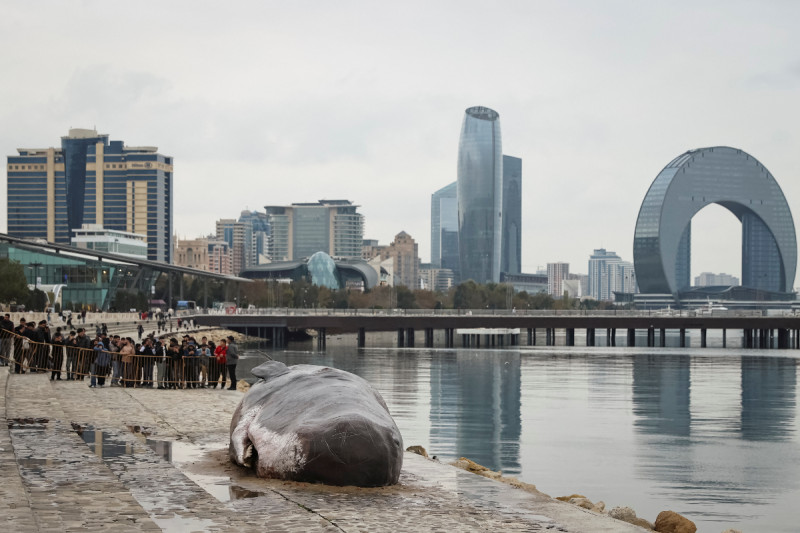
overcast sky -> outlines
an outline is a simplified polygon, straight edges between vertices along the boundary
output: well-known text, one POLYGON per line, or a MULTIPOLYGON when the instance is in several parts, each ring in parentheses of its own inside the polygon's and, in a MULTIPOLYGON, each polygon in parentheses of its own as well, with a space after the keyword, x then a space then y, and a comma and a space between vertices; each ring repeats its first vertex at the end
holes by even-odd
MULTIPOLYGON (((418 241, 422 261, 430 259, 430 193, 455 180, 459 134, 464 108, 480 104, 500 112, 504 153, 523 158, 523 271, 532 272, 549 262, 567 261, 572 271, 585 273, 592 249, 605 247, 632 261, 633 232, 640 203, 653 179, 671 159, 691 148, 724 145, 740 148, 757 158, 776 177, 796 217, 800 216, 800 138, 800 3, 789 1, 645 2, 637 1, 463 2, 288 2, 4 1, 0 7, 0 146, 6 156, 16 154, 16 148, 57 146, 70 127, 93 127, 129 145, 154 145, 175 159, 175 232, 185 238, 213 232, 215 220, 270 205, 344 198, 359 204, 366 219, 365 236, 387 244, 403 229, 418 241)), ((740 224, 726 209, 711 205, 693 219, 693 276, 708 270, 740 275, 740 224)), ((6 186, 1 187, 0 230, 6 231, 6 186)))

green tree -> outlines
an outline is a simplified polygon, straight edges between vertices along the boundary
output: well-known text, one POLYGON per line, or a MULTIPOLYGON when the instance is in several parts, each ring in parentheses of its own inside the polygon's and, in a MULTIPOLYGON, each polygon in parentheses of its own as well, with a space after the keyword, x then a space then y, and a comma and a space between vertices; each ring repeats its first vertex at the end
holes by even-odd
POLYGON ((399 286, 395 287, 396 295, 396 307, 403 309, 412 309, 417 307, 417 303, 413 292, 404 285, 399 286))
POLYGON ((27 301, 29 292, 27 281, 24 271, 24 267, 18 262, 4 258, 0 260, 0 280, 3 280, 0 284, 0 302, 5 303, 15 302, 20 303, 27 301))

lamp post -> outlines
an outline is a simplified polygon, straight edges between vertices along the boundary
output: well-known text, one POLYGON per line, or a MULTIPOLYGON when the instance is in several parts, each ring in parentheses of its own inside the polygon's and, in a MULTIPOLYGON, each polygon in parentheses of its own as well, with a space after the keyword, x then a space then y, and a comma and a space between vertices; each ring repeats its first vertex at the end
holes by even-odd
POLYGON ((38 273, 39 269, 42 265, 42 263, 38 262, 33 262, 29 265, 34 268, 34 290, 38 290, 38 273))

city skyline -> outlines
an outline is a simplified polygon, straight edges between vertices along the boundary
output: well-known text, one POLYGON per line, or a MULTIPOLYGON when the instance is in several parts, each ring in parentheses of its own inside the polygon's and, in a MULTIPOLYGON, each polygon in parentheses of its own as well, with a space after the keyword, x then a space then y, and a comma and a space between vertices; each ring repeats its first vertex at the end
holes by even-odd
MULTIPOLYGON (((487 105, 503 116, 504 151, 526 161, 522 201, 522 272, 533 272, 551 262, 567 261, 578 272, 594 248, 606 248, 631 259, 636 215, 649 186, 668 159, 689 149, 724 145, 742 149, 762 162, 779 180, 792 212, 800 213, 800 192, 796 92, 800 84, 799 38, 793 28, 800 6, 785 4, 706 3, 675 2, 667 6, 585 2, 495 6, 465 2, 397 8, 359 3, 324 5, 239 2, 238 6, 143 3, 140 11, 88 1, 79 9, 53 2, 42 10, 25 2, 6 2, 0 40, 11 53, 1 59, 8 82, 2 88, 0 143, 8 156, 21 147, 50 145, 69 128, 96 128, 135 144, 155 145, 175 159, 175 233, 189 238, 213 233, 215 220, 268 204, 284 205, 307 198, 349 198, 361 206, 366 221, 364 236, 386 242, 403 229, 418 241, 423 261, 429 260, 429 194, 455 180, 460 116, 467 106, 487 105), (27 57, 49 57, 47 69, 19 59, 22 42, 27 57), (98 44, 126 61, 97 54, 98 44)), ((740 223, 722 208, 711 205, 693 219, 692 278, 704 270, 740 276, 740 223)), ((6 231, 6 200, 0 202, 0 230, 6 231)))

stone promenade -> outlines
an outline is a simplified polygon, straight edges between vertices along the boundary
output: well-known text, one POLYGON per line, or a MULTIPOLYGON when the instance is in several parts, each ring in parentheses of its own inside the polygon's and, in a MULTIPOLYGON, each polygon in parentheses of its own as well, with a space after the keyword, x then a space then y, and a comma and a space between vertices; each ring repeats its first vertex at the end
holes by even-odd
POLYGON ((5 419, 0 432, 0 531, 93 531, 339 531, 429 531, 434 532, 477 531, 642 532, 637 527, 557 501, 539 493, 531 493, 406 452, 399 486, 373 489, 345 488, 258 479, 250 472, 228 463, 227 448, 230 417, 243 394, 237 391, 88 388, 88 381, 50 381, 47 374, 9 375, 7 367, 0 367, 0 415, 5 419))

